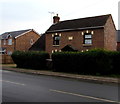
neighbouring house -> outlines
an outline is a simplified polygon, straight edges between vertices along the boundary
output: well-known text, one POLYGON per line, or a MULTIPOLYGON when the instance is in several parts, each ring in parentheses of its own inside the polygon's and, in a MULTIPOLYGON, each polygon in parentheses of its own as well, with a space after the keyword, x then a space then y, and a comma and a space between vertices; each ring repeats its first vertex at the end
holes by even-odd
POLYGON ((118 30, 117 33, 117 51, 120 51, 120 30, 118 30))
POLYGON ((24 51, 28 51, 31 46, 40 38, 40 36, 37 32, 32 29, 28 29, 26 30, 14 31, 10 32, 6 32, 0 35, 1 44, 0 53, 10 55, 15 51, 17 50, 24 51))
POLYGON ((46 51, 51 54, 51 53, 55 52, 68 51, 82 51, 80 52, 91 50, 89 49, 99 48, 114 51, 116 51, 117 46, 116 43, 117 43, 116 38, 116 28, 114 24, 114 22, 112 18, 111 14, 107 14, 109 15, 104 15, 92 17, 83 18, 70 20, 62 21, 60 21, 60 17, 58 15, 53 17, 53 23, 51 27, 46 31, 45 36, 45 51, 46 51))

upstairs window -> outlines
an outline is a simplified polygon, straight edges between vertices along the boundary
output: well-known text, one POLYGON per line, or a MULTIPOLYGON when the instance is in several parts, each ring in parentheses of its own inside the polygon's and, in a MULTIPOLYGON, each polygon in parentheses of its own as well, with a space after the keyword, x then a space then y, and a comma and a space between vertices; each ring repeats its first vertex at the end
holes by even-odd
POLYGON ((84 40, 83 44, 89 44, 87 45, 92 44, 92 34, 90 33, 84 33, 84 40))
POLYGON ((12 45, 12 39, 8 39, 8 45, 12 45))
POLYGON ((32 38, 30 41, 30 45, 33 45, 34 44, 34 40, 32 38))
POLYGON ((58 35, 54 35, 53 40, 53 45, 60 45, 60 36, 58 35))
POLYGON ((6 45, 6 40, 4 38, 3 44, 6 45))

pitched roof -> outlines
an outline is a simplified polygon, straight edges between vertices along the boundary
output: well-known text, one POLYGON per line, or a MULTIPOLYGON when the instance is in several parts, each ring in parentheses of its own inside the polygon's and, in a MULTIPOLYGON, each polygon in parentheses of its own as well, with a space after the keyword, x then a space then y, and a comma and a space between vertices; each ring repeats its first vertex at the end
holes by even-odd
POLYGON ((71 45, 67 45, 60 50, 65 51, 72 51, 74 52, 77 51, 75 52, 79 51, 74 47, 71 45))
POLYGON ((120 30, 117 30, 117 42, 120 42, 120 30))
POLYGON ((12 38, 14 38, 20 35, 32 30, 33 29, 28 29, 26 30, 22 30, 16 31, 6 32, 0 35, 1 39, 5 39, 9 36, 8 35, 12 36, 12 38))
POLYGON ((45 51, 45 34, 42 34, 40 38, 28 49, 31 51, 45 51))
POLYGON ((91 28, 99 28, 104 26, 106 22, 110 15, 111 17, 111 14, 110 14, 106 15, 104 15, 92 17, 83 18, 75 19, 71 20, 61 21, 58 23, 52 25, 46 32, 46 33, 57 32, 65 31, 76 30, 88 28, 88 29, 91 28))

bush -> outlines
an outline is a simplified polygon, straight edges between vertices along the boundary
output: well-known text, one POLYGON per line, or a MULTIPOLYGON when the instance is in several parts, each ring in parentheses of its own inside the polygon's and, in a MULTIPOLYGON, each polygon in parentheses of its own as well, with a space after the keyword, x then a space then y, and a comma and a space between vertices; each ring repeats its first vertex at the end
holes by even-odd
POLYGON ((91 50, 87 52, 69 52, 53 53, 52 55, 53 65, 54 71, 66 72, 82 74, 88 74, 97 75, 95 74, 103 75, 114 74, 118 74, 118 72, 120 68, 119 63, 120 65, 120 53, 118 52, 112 52, 99 49, 93 49, 95 50, 91 50))
POLYGON ((16 51, 12 54, 12 58, 15 64, 17 64, 17 67, 21 68, 25 68, 40 69, 46 69, 46 59, 50 58, 49 57, 49 54, 45 52, 38 52, 30 51, 26 52, 20 51, 16 51))
POLYGON ((110 56, 112 61, 112 70, 113 68, 112 72, 113 74, 117 74, 120 75, 120 52, 110 52, 110 56))

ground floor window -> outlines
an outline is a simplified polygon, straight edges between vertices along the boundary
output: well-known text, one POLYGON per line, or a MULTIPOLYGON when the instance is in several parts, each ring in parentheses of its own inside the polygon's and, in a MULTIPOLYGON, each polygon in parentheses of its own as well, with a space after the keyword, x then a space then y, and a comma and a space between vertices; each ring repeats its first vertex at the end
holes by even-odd
POLYGON ((0 54, 6 54, 6 49, 4 48, 0 48, 0 54))
POLYGON ((8 51, 7 53, 8 55, 12 55, 12 51, 8 51))

